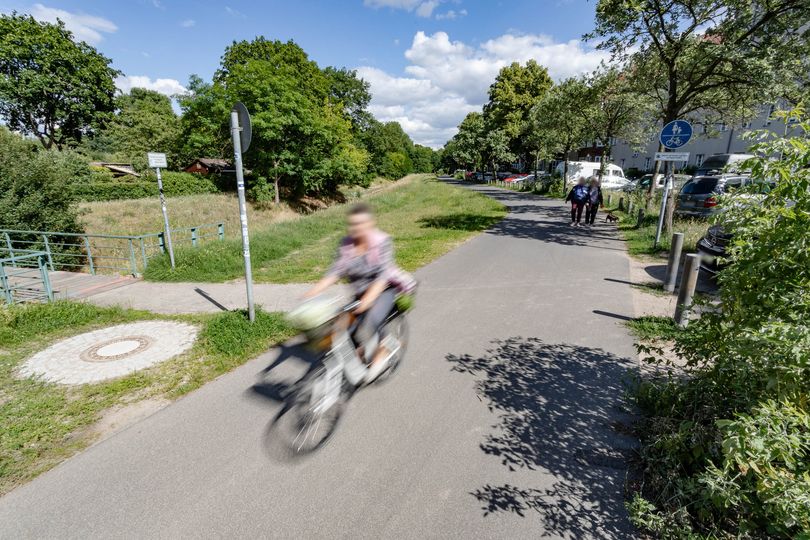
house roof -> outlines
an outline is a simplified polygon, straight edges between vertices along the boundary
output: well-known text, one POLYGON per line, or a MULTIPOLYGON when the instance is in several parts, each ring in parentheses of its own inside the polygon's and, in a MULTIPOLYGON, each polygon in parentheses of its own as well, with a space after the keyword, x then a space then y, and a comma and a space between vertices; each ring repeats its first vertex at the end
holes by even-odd
POLYGON ((231 163, 225 159, 213 158, 198 158, 194 160, 197 161, 208 167, 225 168, 232 168, 231 163))
POLYGON ((96 162, 91 162, 90 166, 103 167, 115 173, 118 173, 124 175, 130 175, 140 177, 141 175, 136 172, 132 164, 120 163, 96 162))

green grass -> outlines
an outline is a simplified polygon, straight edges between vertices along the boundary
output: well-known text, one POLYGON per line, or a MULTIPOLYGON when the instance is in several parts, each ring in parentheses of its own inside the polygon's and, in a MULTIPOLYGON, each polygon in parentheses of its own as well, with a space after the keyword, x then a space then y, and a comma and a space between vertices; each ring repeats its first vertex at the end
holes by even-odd
MULTIPOLYGON (((447 252, 474 234, 487 228, 503 218, 507 211, 500 203, 474 192, 435 181, 434 177, 425 175, 408 183, 369 197, 367 201, 375 208, 380 228, 393 236, 397 263, 406 270, 413 271, 447 252)), ((290 221, 276 223, 251 233, 251 255, 254 279, 258 282, 288 283, 316 281, 331 264, 339 240, 345 232, 345 206, 339 205, 290 221)), ((156 281, 187 281, 222 282, 243 276, 241 241, 225 240, 194 249, 181 249, 176 253, 177 267, 173 272, 165 258, 152 260, 145 274, 146 279, 156 281)))
POLYGON ((673 226, 673 230, 669 232, 663 231, 658 246, 654 248, 654 242, 658 219, 658 210, 644 216, 640 226, 638 226, 637 211, 638 203, 634 204, 633 215, 629 215, 626 211, 618 211, 618 196, 614 195, 614 204, 608 209, 619 218, 618 228, 626 241, 629 254, 633 256, 660 256, 670 251, 672 232, 684 232, 683 252, 687 253, 695 251, 698 240, 704 236, 710 224, 708 220, 681 219, 675 218, 673 226))
POLYGON ((675 323, 671 317, 651 316, 643 316, 626 322, 627 327, 642 341, 667 341, 673 339, 678 333, 682 331, 675 323))
POLYGON ((91 443, 95 437, 92 427, 109 408, 148 398, 175 398, 199 387, 293 334, 280 314, 257 312, 257 322, 251 326, 242 312, 226 312, 213 315, 173 317, 199 326, 201 330, 198 341, 188 353, 142 371, 106 382, 79 386, 64 386, 16 376, 20 364, 33 353, 64 337, 115 324, 144 319, 169 318, 132 310, 96 307, 88 304, 62 301, 53 303, 0 308, 0 495, 43 472, 91 443))

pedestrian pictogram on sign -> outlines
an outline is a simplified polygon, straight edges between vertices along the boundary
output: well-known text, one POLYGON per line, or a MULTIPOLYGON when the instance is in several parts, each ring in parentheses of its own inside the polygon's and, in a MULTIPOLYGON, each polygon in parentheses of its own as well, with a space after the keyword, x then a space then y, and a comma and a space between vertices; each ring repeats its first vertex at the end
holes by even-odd
POLYGON ((692 137, 693 131, 691 124, 684 120, 675 120, 665 125, 660 134, 660 141, 663 146, 668 149, 677 149, 687 144, 692 137))

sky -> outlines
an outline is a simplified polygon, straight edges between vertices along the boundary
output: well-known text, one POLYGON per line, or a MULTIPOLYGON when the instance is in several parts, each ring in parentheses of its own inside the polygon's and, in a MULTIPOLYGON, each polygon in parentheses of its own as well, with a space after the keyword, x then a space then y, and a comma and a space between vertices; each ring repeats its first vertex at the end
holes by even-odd
POLYGON ((556 80, 594 70, 607 55, 580 38, 594 27, 595 0, 225 0, 44 0, 40 2, 0 0, 0 13, 24 12, 44 21, 63 20, 76 37, 91 44, 113 60, 113 66, 125 73, 116 83, 124 93, 133 87, 146 87, 168 95, 183 92, 190 75, 196 74, 209 81, 226 46, 235 40, 251 39, 261 34, 269 39, 294 40, 321 66, 350 67, 371 84, 371 111, 380 121, 398 121, 416 143, 438 148, 454 135, 458 124, 468 112, 480 109, 487 99, 487 90, 500 68, 514 61, 538 60, 556 80))

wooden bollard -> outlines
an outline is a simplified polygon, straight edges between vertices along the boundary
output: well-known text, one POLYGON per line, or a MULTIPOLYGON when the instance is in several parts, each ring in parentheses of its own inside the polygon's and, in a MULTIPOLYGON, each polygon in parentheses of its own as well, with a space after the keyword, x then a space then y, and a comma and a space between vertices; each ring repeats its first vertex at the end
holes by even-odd
POLYGON ((624 209, 624 197, 620 197, 619 199, 618 210, 623 211, 624 209))
POLYGON ((638 211, 636 227, 639 228, 643 225, 642 224, 644 216, 644 212, 643 208, 639 208, 638 211))

